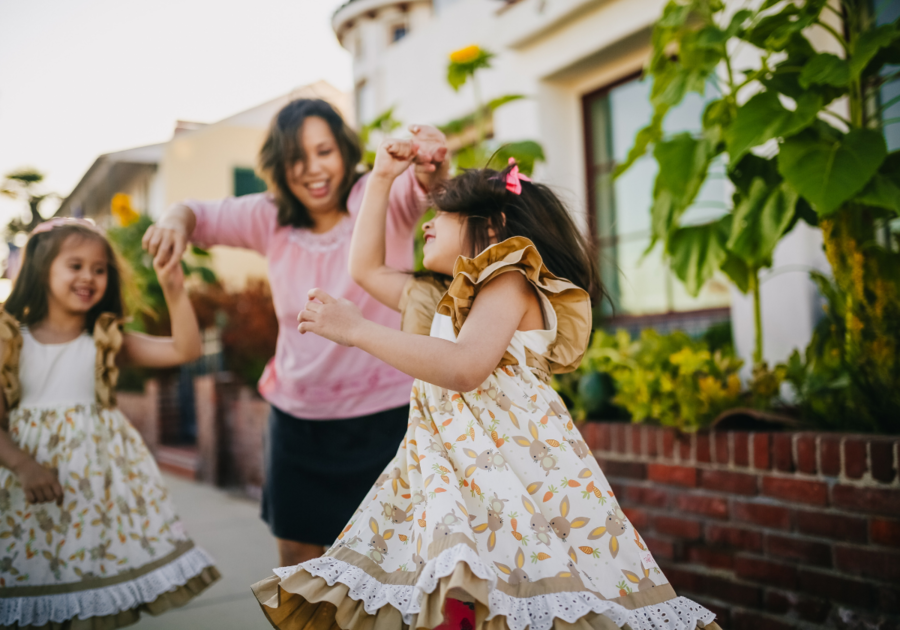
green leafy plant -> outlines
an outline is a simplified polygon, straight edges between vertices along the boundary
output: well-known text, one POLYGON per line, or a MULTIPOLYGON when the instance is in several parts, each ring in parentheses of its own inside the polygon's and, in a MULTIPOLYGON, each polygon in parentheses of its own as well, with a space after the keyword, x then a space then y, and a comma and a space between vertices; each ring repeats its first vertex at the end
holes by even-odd
POLYGON ((38 191, 44 179, 44 174, 32 168, 23 168, 6 174, 0 186, 0 194, 15 200, 21 200, 27 204, 29 213, 27 220, 20 217, 14 217, 7 226, 7 232, 9 239, 19 233, 28 233, 45 219, 39 210, 41 206, 46 200, 59 197, 56 193, 42 193, 38 191))
POLYGON ((460 147, 453 155, 453 164, 456 169, 481 168, 487 167, 501 169, 505 167, 510 157, 516 160, 521 171, 527 175, 532 174, 535 163, 545 159, 542 146, 534 140, 524 140, 499 145, 487 141, 487 130, 495 110, 509 103, 524 99, 524 95, 514 94, 501 96, 483 104, 477 71, 490 68, 494 54, 473 44, 451 53, 447 71, 448 83, 457 91, 468 82, 472 82, 475 107, 472 113, 438 127, 448 136, 455 136, 460 147))
MULTIPOLYGON (((123 287, 127 309, 133 318, 127 326, 131 329, 152 334, 169 334, 169 318, 162 290, 152 264, 152 259, 143 249, 141 243, 144 233, 153 222, 147 214, 140 214, 135 221, 126 226, 111 227, 107 232, 108 239, 125 263, 126 282, 123 287)), ((191 247, 192 262, 183 261, 182 265, 187 277, 193 277, 202 283, 216 282, 215 274, 208 265, 209 253, 197 247, 191 247)))
POLYGON ((377 116, 372 120, 362 125, 359 132, 360 143, 363 147, 363 162, 370 169, 374 164, 378 143, 383 139, 402 126, 402 124, 394 115, 395 107, 391 107, 377 116))
POLYGON ((762 364, 762 328, 759 298, 759 272, 772 264, 774 247, 799 219, 821 225, 847 320, 842 354, 868 385, 850 396, 865 397, 900 390, 900 303, 896 300, 900 254, 883 235, 887 222, 900 212, 900 153, 888 153, 879 126, 880 112, 893 103, 878 104, 876 96, 881 86, 899 75, 884 71, 888 63, 900 63, 900 29, 896 23, 878 26, 866 2, 843 0, 837 8, 824 0, 802 1, 765 0, 757 8, 728 13, 720 0, 669 1, 653 32, 653 54, 646 73, 653 81, 651 98, 655 113, 649 125, 639 132, 628 158, 617 170, 620 174, 651 148, 659 167, 651 212, 653 243, 662 242, 672 269, 693 295, 720 269, 743 291, 754 295, 755 363, 762 364), (702 225, 685 225, 681 220, 717 160, 727 161, 727 173, 735 188, 731 211, 719 219, 702 225), (701 134, 665 137, 662 124, 668 112, 692 92, 704 94, 711 84, 719 94, 704 109, 701 134), (813 26, 826 30, 842 50, 841 56, 816 51, 805 34, 813 26), (760 58, 756 67, 740 69, 735 64, 738 54, 744 58, 752 49, 760 58), (850 118, 838 115, 830 105, 843 96, 849 102, 850 118))
POLYGON ((614 335, 601 331, 596 332, 583 364, 585 370, 604 372, 612 376, 617 392, 612 402, 627 410, 633 422, 652 422, 690 432, 706 427, 725 410, 742 406, 742 389, 738 372, 743 363, 729 352, 720 350, 712 352, 704 341, 691 339, 684 331, 663 335, 651 329, 642 331, 640 339, 634 341, 626 331, 620 330, 614 335))

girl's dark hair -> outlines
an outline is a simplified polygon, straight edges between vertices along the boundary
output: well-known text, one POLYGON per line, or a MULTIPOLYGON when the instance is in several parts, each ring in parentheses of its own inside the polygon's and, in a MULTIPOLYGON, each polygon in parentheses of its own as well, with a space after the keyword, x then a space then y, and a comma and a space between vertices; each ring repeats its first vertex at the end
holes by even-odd
POLYGON ((512 164, 502 171, 487 169, 467 170, 455 178, 439 184, 432 194, 432 202, 437 211, 457 214, 465 218, 466 244, 471 258, 485 250, 491 243, 489 229, 493 229, 497 243, 515 236, 525 236, 533 242, 547 267, 556 276, 566 279, 589 292, 593 296, 602 298, 604 293, 588 243, 573 221, 571 215, 555 194, 546 185, 522 181, 522 193, 518 195, 506 189, 506 177, 511 169, 512 164))
POLYGON ((344 163, 344 175, 339 188, 342 209, 346 210, 346 202, 353 185, 360 176, 356 169, 362 158, 362 149, 357 135, 345 122, 338 112, 326 101, 318 99, 297 99, 285 105, 273 119, 259 155, 259 168, 268 185, 278 208, 277 220, 280 226, 291 226, 301 228, 314 227, 314 222, 307 209, 292 193, 287 182, 287 169, 298 160, 306 159, 299 134, 307 117, 319 117, 328 124, 335 138, 344 163))
POLYGON ((49 277, 51 265, 59 254, 63 244, 69 237, 94 240, 104 245, 108 259, 106 291, 100 301, 86 314, 86 330, 92 334, 97 318, 103 313, 111 312, 121 319, 125 313, 122 296, 121 273, 117 257, 108 240, 92 228, 82 225, 63 225, 31 236, 26 244, 20 268, 12 290, 4 306, 5 310, 22 324, 30 326, 42 321, 48 314, 49 277))

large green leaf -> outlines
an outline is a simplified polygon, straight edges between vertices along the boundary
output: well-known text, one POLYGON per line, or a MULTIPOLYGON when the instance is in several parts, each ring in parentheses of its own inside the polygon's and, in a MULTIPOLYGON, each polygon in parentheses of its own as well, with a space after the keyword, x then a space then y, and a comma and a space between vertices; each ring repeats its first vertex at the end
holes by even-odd
POLYGON ((668 106, 663 106, 656 109, 650 124, 639 130, 636 136, 634 145, 629 151, 626 161, 617 165, 612 176, 617 177, 627 170, 636 161, 645 154, 650 144, 654 143, 662 139, 663 132, 662 127, 662 120, 668 110, 668 106))
POLYGON ((880 167, 887 153, 884 137, 879 131, 868 129, 854 129, 845 135, 820 121, 815 127, 787 139, 781 146, 778 163, 780 172, 794 190, 806 198, 820 216, 828 216, 862 189, 880 167))
POLYGON ((658 239, 666 240, 668 233, 675 225, 679 217, 691 203, 705 180, 710 163, 714 156, 714 152, 709 141, 705 138, 697 139, 686 133, 681 133, 665 141, 657 143, 654 149, 654 156, 660 168, 654 186, 654 204, 651 211, 652 235, 652 244, 658 239))
POLYGON ((782 178, 778 171, 776 158, 767 159, 750 153, 745 155, 741 160, 730 168, 728 174, 729 178, 735 186, 737 196, 749 196, 753 182, 758 178, 762 179, 769 188, 773 187, 780 183, 782 178))
POLYGON ((769 186, 762 178, 757 178, 752 181, 749 193, 735 209, 730 236, 727 243, 728 250, 736 256, 745 261, 750 268, 758 268, 770 265, 773 252, 785 231, 793 221, 798 195, 791 187, 782 183, 774 187, 769 186))
POLYGON ((887 156, 879 170, 860 193, 853 200, 866 205, 888 209, 900 214, 900 151, 895 151, 887 156))
POLYGON ((826 0, 810 0, 799 6, 792 2, 786 4, 782 10, 776 13, 762 18, 746 33, 745 38, 756 47, 773 51, 783 51, 788 47, 794 35, 801 32, 813 24, 824 6, 826 0))
POLYGON ((748 266, 746 262, 728 251, 725 261, 721 264, 721 269, 742 293, 746 294, 750 289, 750 277, 755 271, 748 266))
POLYGON ((856 39, 851 48, 849 62, 849 69, 854 79, 858 78, 869 63, 879 52, 883 48, 889 48, 900 36, 900 31, 898 31, 897 22, 877 27, 866 32, 856 39))
POLYGON ((498 149, 494 155, 488 167, 500 169, 505 168, 510 157, 515 159, 524 174, 529 175, 533 172, 535 161, 545 161, 545 156, 541 145, 534 141, 527 140, 504 144, 498 149))
POLYGON ((850 65, 847 61, 829 53, 821 53, 813 57, 804 65, 799 77, 801 87, 806 88, 815 84, 842 87, 849 85, 851 74, 850 65))
POLYGON ((684 284, 688 292, 693 296, 697 296, 703 286, 718 270, 728 255, 724 247, 727 234, 721 221, 695 226, 681 227, 673 231, 667 244, 667 251, 670 258, 670 266, 676 275, 684 284))
POLYGON ((776 93, 769 91, 764 91, 755 95, 739 108, 734 123, 726 130, 726 141, 731 162, 735 163, 752 148, 760 145, 774 138, 783 138, 796 133, 813 122, 822 105, 822 99, 815 93, 808 93, 801 96, 796 100, 796 109, 792 111, 784 107, 776 93))

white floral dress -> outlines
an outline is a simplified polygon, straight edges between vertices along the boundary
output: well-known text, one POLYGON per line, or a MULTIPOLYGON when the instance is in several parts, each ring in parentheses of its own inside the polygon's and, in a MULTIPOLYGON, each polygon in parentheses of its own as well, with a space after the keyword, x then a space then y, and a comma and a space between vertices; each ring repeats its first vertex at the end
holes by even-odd
POLYGON ((112 315, 101 316, 92 336, 85 333, 68 344, 42 345, 5 312, 0 312, 0 337, 3 341, 2 385, 9 413, 7 429, 13 441, 41 464, 57 470, 64 493, 64 503, 28 504, 15 474, 0 466, 0 628, 84 629, 105 630, 135 623, 142 611, 156 614, 185 603, 219 578, 210 556, 191 542, 176 515, 155 462, 140 436, 114 404, 115 356, 123 337, 112 315))
MULTIPOLYGON (((500 365, 482 386, 472 392, 455 392, 417 380, 413 386, 408 432, 396 455, 327 555, 294 567, 275 569, 275 575, 254 585, 254 591, 271 623, 281 629, 328 628, 358 629, 433 628, 441 623, 444 600, 449 597, 474 603, 478 629, 544 630, 630 627, 635 630, 717 628, 712 612, 674 592, 638 533, 621 510, 608 483, 557 393, 548 384, 548 374, 574 370, 586 349, 591 327, 590 299, 585 291, 550 274, 530 240, 518 236, 491 247, 474 259, 459 258, 450 287, 441 299, 431 325, 431 335, 455 341, 479 288, 501 273, 520 272, 534 285, 543 304, 547 330, 516 332, 500 365)), ((404 329, 417 327, 405 317, 413 300, 435 292, 432 284, 409 287, 404 305, 404 329)), ((309 506, 310 519, 328 506, 309 506)))

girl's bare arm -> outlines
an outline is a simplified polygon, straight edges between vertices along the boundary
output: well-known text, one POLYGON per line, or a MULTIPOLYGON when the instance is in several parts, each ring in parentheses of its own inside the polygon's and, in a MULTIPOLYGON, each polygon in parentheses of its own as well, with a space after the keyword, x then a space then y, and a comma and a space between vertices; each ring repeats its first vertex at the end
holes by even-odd
POLYGON ((390 189, 395 179, 407 169, 416 157, 418 149, 417 145, 409 141, 389 140, 379 145, 373 170, 367 182, 362 204, 357 218, 352 237, 348 267, 351 276, 356 283, 381 303, 394 310, 398 310, 403 289, 410 277, 402 270, 395 269, 386 265, 386 226, 390 189))
POLYGON ((172 333, 172 337, 159 337, 136 333, 125 334, 122 357, 124 362, 137 366, 158 368, 175 366, 195 360, 201 356, 202 346, 198 322, 184 286, 184 277, 179 259, 176 265, 154 263, 163 291, 170 315, 172 333))
MULTIPOLYGON (((7 468, 15 474, 23 488, 28 503, 61 502, 63 498, 63 490, 57 474, 39 464, 27 453, 17 446, 7 431, 0 429, 0 466, 7 468)), ((7 411, 4 398, 0 394, 0 417, 7 418, 7 411)), ((0 356, 2 356, 2 343, 0 343, 0 356)))
POLYGON ((310 298, 320 301, 309 303, 299 317, 301 333, 312 332, 343 345, 358 347, 410 376, 455 391, 470 391, 480 386, 497 367, 526 312, 535 299, 533 291, 525 278, 519 273, 505 273, 493 280, 479 292, 456 342, 405 333, 365 320, 356 306, 344 299, 337 300, 318 289, 310 291, 310 298))

